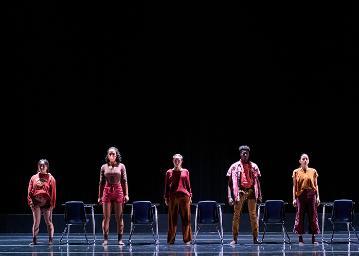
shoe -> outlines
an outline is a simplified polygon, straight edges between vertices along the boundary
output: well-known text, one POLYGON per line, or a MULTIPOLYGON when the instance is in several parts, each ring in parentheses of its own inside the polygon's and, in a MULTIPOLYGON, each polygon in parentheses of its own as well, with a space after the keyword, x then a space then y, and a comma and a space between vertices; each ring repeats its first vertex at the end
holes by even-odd
POLYGON ((122 240, 118 240, 118 245, 122 245, 121 246, 125 245, 123 241, 122 240))
POLYGON ((37 238, 35 237, 34 236, 32 242, 28 245, 32 246, 37 245, 37 238))
POLYGON ((256 239, 253 239, 253 244, 261 244, 261 243, 258 239, 254 238, 256 239))
POLYGON ((183 243, 186 245, 191 245, 191 241, 189 241, 187 242, 183 243))
POLYGON ((51 245, 53 244, 53 237, 49 237, 48 244, 51 245))
POLYGON ((102 244, 103 246, 107 246, 108 244, 108 240, 106 240, 108 239, 104 240, 102 244))

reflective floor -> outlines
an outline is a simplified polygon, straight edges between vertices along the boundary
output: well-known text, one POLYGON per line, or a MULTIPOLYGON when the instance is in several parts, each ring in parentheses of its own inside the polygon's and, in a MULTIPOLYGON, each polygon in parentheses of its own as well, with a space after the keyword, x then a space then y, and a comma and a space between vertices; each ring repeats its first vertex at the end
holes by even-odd
MULTIPOLYGON (((151 234, 137 234, 132 237, 132 245, 127 244, 127 236, 123 236, 127 245, 121 246, 116 245, 117 239, 115 234, 111 235, 108 246, 102 246, 101 234, 96 235, 98 240, 94 244, 88 245, 82 234, 74 234, 69 237, 69 245, 63 244, 59 244, 60 236, 56 236, 53 245, 49 246, 47 243, 47 235, 43 234, 38 237, 39 244, 35 246, 29 246, 31 239, 31 234, 0 234, 0 255, 11 255, 15 254, 20 255, 259 255, 263 254, 270 255, 359 255, 359 242, 353 235, 350 243, 347 242, 347 234, 337 234, 333 244, 321 243, 321 237, 318 237, 319 245, 312 245, 310 235, 304 235, 305 244, 300 246, 295 235, 290 233, 292 244, 283 244, 281 233, 267 233, 263 243, 258 245, 252 244, 252 238, 250 233, 241 234, 239 238, 239 243, 234 246, 230 246, 231 237, 231 233, 225 233, 223 246, 220 242, 217 233, 205 233, 198 235, 196 244, 192 245, 184 245, 181 239, 181 232, 177 236, 177 240, 174 245, 166 245, 166 234, 160 234, 160 243, 156 246, 151 234)), ((324 234, 324 241, 330 241, 330 234, 324 234)))

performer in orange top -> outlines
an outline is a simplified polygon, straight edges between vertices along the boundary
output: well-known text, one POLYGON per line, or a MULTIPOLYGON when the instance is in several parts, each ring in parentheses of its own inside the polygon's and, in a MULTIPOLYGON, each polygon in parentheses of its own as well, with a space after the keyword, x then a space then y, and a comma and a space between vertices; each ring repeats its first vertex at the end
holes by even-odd
POLYGON ((318 174, 316 170, 308 167, 309 161, 308 155, 303 153, 300 158, 299 163, 300 163, 300 167, 294 170, 292 175, 293 181, 293 206, 296 207, 296 216, 295 220, 294 231, 299 237, 299 244, 301 245, 305 242, 303 241, 304 227, 304 222, 305 214, 307 214, 312 236, 312 243, 317 244, 314 236, 320 232, 319 228, 317 208, 320 203, 319 194, 319 190, 317 180, 318 174))
POLYGON ((52 221, 52 212, 55 207, 56 203, 56 183, 55 179, 49 172, 49 163, 47 159, 42 159, 38 161, 37 174, 33 175, 29 181, 28 190, 28 194, 27 198, 28 202, 33 214, 33 224, 32 231, 33 239, 31 245, 37 245, 37 236, 39 232, 39 227, 41 218, 41 214, 43 214, 45 222, 46 223, 49 237, 48 243, 51 244, 53 243, 54 228, 52 221))

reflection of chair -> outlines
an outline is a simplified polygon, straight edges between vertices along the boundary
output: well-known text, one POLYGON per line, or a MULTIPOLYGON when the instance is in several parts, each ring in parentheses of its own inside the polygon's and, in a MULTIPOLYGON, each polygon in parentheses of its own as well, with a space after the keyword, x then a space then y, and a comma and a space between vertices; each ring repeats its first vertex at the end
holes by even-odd
POLYGON ((65 228, 63 232, 60 241, 60 245, 62 242, 62 240, 65 233, 67 234, 67 238, 66 243, 68 244, 69 242, 69 238, 70 228, 73 224, 74 225, 82 226, 86 241, 89 245, 89 243, 86 232, 86 225, 89 221, 89 219, 87 218, 85 209, 84 204, 82 201, 69 201, 65 203, 65 210, 64 214, 65 222, 65 228))
POLYGON ((204 225, 215 225, 220 238, 221 244, 223 244, 223 235, 222 214, 221 205, 224 205, 219 203, 215 201, 200 201, 196 204, 193 204, 196 206, 195 221, 195 233, 193 241, 194 244, 196 241, 197 236, 201 226, 204 225))
POLYGON ((131 215, 131 223, 129 239, 129 243, 131 244, 132 242, 131 238, 133 234, 136 225, 150 225, 154 239, 154 240, 157 245, 159 242, 158 223, 157 208, 157 204, 154 204, 149 201, 135 201, 130 205, 132 206, 131 215), (155 232, 154 230, 155 227, 155 232))
POLYGON ((285 243, 291 243, 291 241, 285 227, 285 207, 286 203, 282 200, 268 200, 266 201, 258 207, 264 207, 264 210, 262 220, 261 218, 263 229, 263 233, 262 237, 261 242, 263 242, 267 227, 267 225, 282 225, 283 241, 285 243), (287 242, 286 239, 285 235, 287 236, 288 240, 287 242))
POLYGON ((358 234, 357 233, 352 223, 353 222, 354 214, 354 202, 351 200, 345 199, 341 199, 339 200, 335 200, 333 204, 332 213, 332 217, 328 218, 332 224, 332 231, 331 244, 333 241, 334 234, 335 228, 335 224, 345 224, 347 225, 348 237, 348 241, 351 242, 350 233, 350 226, 354 232, 358 240, 359 240, 358 234))

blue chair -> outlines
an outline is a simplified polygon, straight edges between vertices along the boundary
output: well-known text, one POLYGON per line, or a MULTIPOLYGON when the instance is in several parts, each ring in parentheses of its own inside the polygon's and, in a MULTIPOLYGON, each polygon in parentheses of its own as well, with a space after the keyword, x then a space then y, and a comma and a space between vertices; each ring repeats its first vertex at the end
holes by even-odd
POLYGON ((342 199, 338 200, 335 200, 333 204, 332 213, 331 217, 327 219, 332 223, 332 234, 330 243, 333 243, 334 234, 335 230, 335 224, 346 224, 348 233, 348 242, 351 242, 350 233, 350 228, 353 230, 358 240, 359 240, 358 234, 357 233, 352 223, 353 223, 354 215, 354 203, 352 200, 346 199, 342 199))
POLYGON ((66 244, 69 244, 69 239, 70 227, 74 225, 81 226, 82 226, 83 230, 86 240, 87 244, 91 244, 90 243, 87 237, 86 230, 86 226, 89 221, 88 217, 87 219, 84 203, 81 201, 69 201, 64 204, 65 208, 64 214, 65 224, 65 228, 60 239, 60 244, 62 244, 62 240, 65 233, 67 234, 66 244))
POLYGON ((151 228, 154 239, 156 245, 159 244, 158 220, 157 208, 158 204, 155 204, 150 201, 135 201, 131 204, 127 204, 131 206, 132 206, 131 213, 131 222, 130 233, 128 241, 130 245, 133 241, 131 239, 136 225, 144 225, 151 226, 151 228))
POLYGON ((267 228, 267 225, 281 225, 282 229, 283 237, 283 243, 291 243, 291 241, 285 227, 285 206, 287 203, 282 200, 266 200, 265 203, 259 205, 259 207, 263 207, 263 216, 261 220, 262 221, 263 233, 261 241, 261 243, 263 243, 267 228), (287 238, 289 240, 286 240, 286 236, 287 238))
POLYGON ((195 232, 193 240, 193 243, 196 243, 197 236, 201 226, 207 226, 212 225, 216 227, 220 240, 221 244, 223 244, 223 234, 222 215, 222 211, 221 206, 225 204, 219 203, 215 201, 200 201, 196 204, 192 204, 196 206, 195 219, 195 232))

